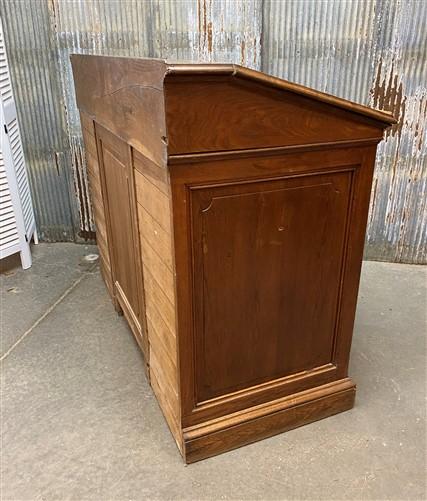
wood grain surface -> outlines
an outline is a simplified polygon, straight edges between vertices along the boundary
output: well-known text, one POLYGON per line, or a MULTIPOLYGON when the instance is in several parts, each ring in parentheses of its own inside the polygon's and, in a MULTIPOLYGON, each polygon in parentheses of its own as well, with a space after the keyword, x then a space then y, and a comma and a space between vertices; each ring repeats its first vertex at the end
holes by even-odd
POLYGON ((143 267, 144 285, 148 339, 150 348, 150 375, 152 386, 178 447, 182 450, 182 436, 180 425, 180 417, 178 359, 176 332, 174 264, 171 224, 172 213, 169 177, 166 170, 156 165, 139 152, 134 151, 135 186, 138 210, 138 219, 141 251, 143 267))
POLYGON ((191 189, 191 223, 193 243, 194 309, 195 330, 196 398, 200 402, 250 386, 327 364, 332 362, 336 313, 341 275, 341 265, 351 187, 352 171, 211 188, 191 189))
POLYGON ((84 112, 80 112, 83 139, 85 147, 87 172, 91 202, 96 226, 96 239, 99 250, 101 273, 111 297, 114 298, 113 281, 111 271, 109 242, 107 232, 104 202, 99 166, 94 124, 93 119, 84 112))
POLYGON ((142 349, 148 364, 148 344, 145 329, 144 299, 142 285, 143 281, 138 232, 133 167, 131 160, 131 150, 127 144, 100 125, 96 123, 95 128, 98 145, 98 155, 103 191, 104 202, 106 206, 106 222, 110 243, 110 257, 114 294, 136 338, 142 349))
POLYGON ((191 80, 187 77, 165 79, 166 116, 168 135, 168 151, 170 155, 201 152, 239 150, 249 148, 275 147, 354 139, 381 138, 381 127, 369 118, 298 95, 231 77, 201 77, 196 80, 191 80))
POLYGON ((96 224, 102 272, 117 308, 121 308, 145 355, 149 380, 172 434, 186 462, 193 462, 351 408, 355 398, 355 386, 347 374, 376 148, 385 127, 396 121, 391 115, 235 65, 225 64, 169 64, 164 61, 94 56, 72 56, 72 63, 85 143, 90 189, 96 224))

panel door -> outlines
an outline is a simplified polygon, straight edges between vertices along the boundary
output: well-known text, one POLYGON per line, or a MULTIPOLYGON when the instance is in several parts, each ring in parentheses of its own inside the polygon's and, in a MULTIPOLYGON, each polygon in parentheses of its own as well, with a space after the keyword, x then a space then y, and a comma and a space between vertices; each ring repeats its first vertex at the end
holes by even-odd
POLYGON ((192 221, 194 276, 196 396, 198 403, 258 384, 316 368, 332 362, 335 325, 350 188, 351 174, 346 172, 289 179, 201 189, 192 191, 192 221))
POLYGON ((134 333, 141 336, 141 277, 136 209, 131 156, 129 146, 118 138, 98 125, 96 125, 96 133, 98 140, 98 150, 105 203, 108 232, 111 267, 115 295, 127 318, 134 333))
POLYGON ((375 154, 375 145, 365 147, 341 148, 248 158, 213 159, 195 163, 175 164, 171 169, 173 208, 180 366, 180 383, 183 426, 187 427, 347 377, 348 365, 375 154))

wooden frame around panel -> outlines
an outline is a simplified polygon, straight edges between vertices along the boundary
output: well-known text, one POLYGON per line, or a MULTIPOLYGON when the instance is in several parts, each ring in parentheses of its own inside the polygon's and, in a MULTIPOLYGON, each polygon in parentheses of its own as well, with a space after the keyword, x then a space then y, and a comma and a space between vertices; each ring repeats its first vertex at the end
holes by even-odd
POLYGON ((175 251, 177 280, 178 314, 181 367, 180 380, 183 415, 182 420, 184 427, 192 426, 215 417, 228 414, 294 393, 342 379, 347 378, 347 361, 349 354, 358 288, 358 278, 364 245, 357 244, 365 230, 369 200, 369 196, 360 196, 366 191, 362 188, 371 182, 375 150, 375 146, 354 147, 351 143, 348 148, 341 148, 325 152, 311 151, 294 153, 290 150, 287 154, 261 158, 255 157, 249 162, 238 159, 205 161, 195 165, 184 164, 174 165, 171 170, 172 194, 174 202, 175 251), (343 171, 351 171, 353 179, 346 226, 346 236, 349 251, 343 254, 339 306, 339 314, 337 319, 333 362, 322 367, 278 379, 219 397, 197 405, 194 393, 194 332, 192 296, 192 274, 190 204, 189 191, 195 188, 257 182, 343 171))

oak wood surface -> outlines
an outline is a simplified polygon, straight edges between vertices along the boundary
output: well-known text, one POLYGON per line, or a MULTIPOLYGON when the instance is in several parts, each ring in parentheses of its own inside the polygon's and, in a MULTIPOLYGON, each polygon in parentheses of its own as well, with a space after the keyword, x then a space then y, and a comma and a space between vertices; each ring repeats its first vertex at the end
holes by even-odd
MULTIPOLYGON (((350 270, 360 269, 366 216, 359 205, 360 191, 370 189, 366 184, 372 174, 375 146, 332 149, 328 151, 289 152, 281 156, 244 159, 215 160, 174 166, 171 170, 174 216, 176 273, 180 278, 177 283, 179 338, 179 351, 181 362, 181 392, 184 427, 256 404, 346 376, 358 284, 350 270), (262 223, 257 234, 258 221, 268 204, 259 187, 267 186, 274 196, 281 186, 291 183, 313 186, 326 184, 321 179, 335 180, 329 195, 316 207, 323 195, 315 190, 309 200, 294 198, 295 207, 283 201, 273 215, 262 223), (217 189, 220 204, 229 201, 226 194, 241 193, 241 197, 231 198, 236 203, 216 221, 194 222, 194 210, 215 210, 215 202, 210 207, 211 197, 217 189), (282 364, 293 364, 294 375, 288 378, 284 369, 263 386, 261 377, 241 386, 236 383, 246 370, 249 377, 252 372, 275 369, 282 364), (207 255, 203 240, 212 232, 220 232, 212 240, 214 261, 207 266, 201 259, 207 255), (205 377, 213 384, 221 384, 228 390, 202 394, 198 387, 205 377), (309 371, 316 368, 313 362, 304 367, 301 359, 312 347, 316 354, 318 367, 331 363, 326 369, 309 371), (220 309, 215 323, 211 321, 203 306, 205 300, 220 309), (277 316, 273 328, 259 329, 260 322, 264 317, 267 326, 271 318, 265 313, 271 306, 277 316), (292 226, 280 224, 272 225, 283 214, 294 217, 292 226), (265 347, 255 344, 253 351, 249 333, 255 331, 255 339, 269 339, 265 347), (268 360, 263 369, 254 362, 260 350, 268 360), (262 241, 271 243, 259 249, 264 259, 256 259, 256 241, 262 241), (286 233, 285 245, 273 245, 281 241, 268 230, 276 228, 274 235, 286 233), (247 253, 252 257, 244 273, 239 268, 247 253), (343 290, 352 300, 352 305, 343 307, 343 290), (245 192, 261 192, 250 204, 245 192), (217 270, 206 279, 206 271, 213 270, 216 256, 217 270), (281 347, 275 352, 273 339, 280 339, 281 347), (242 251, 240 238, 247 239, 249 245, 242 251), (233 246, 237 246, 231 269, 227 263, 233 255, 233 246), (229 359, 248 362, 227 366, 229 359), (198 193, 208 194, 203 202, 197 201, 198 193), (211 329, 211 338, 206 341, 206 327, 211 329), (227 234, 237 217, 235 231, 227 234), (218 281, 215 287, 210 286, 209 279, 218 281), (269 297, 270 287, 279 288, 269 297), (272 341, 273 346, 270 357, 267 351, 272 341), (215 363, 221 369, 215 377, 215 363), (222 274, 228 265, 227 280, 222 274), (266 300, 260 300, 263 287, 266 300), (211 365, 206 368, 206 355, 211 365), (286 249, 282 260, 280 250, 286 249), (349 248, 358 250, 350 255, 349 248), (247 353, 253 359, 244 360, 247 353), (276 258, 276 265, 268 268, 276 258), (216 323, 223 326, 216 331, 216 323), (234 312, 232 305, 239 305, 234 312), (308 336, 304 342, 304 330, 308 336), (239 341, 233 344, 235 335, 239 341), (281 225, 283 232, 276 231, 281 225), (295 309, 299 316, 293 317, 295 309)), ((366 194, 363 198, 366 211, 366 194)))
POLYGON ((283 91, 289 91, 329 105, 330 106, 350 111, 357 115, 365 116, 378 121, 385 126, 393 124, 397 122, 392 113, 385 111, 378 110, 329 94, 258 71, 235 64, 219 64, 181 63, 167 62, 167 75, 189 76, 212 75, 224 75, 251 81, 265 86, 279 89, 283 91))
POLYGON ((178 373, 178 356, 176 334, 176 308, 173 247, 171 225, 172 210, 169 177, 167 171, 148 159, 140 152, 134 151, 134 169, 141 253, 144 273, 144 286, 148 340, 150 349, 150 376, 154 382, 152 386, 167 421, 179 448, 182 449, 182 434, 180 430, 180 413, 178 373))
POLYGON ((98 156, 100 165, 101 181, 106 209, 106 224, 110 246, 110 259, 114 293, 144 354, 146 363, 149 361, 148 344, 145 328, 145 314, 142 271, 137 222, 135 187, 131 151, 127 144, 98 124, 95 127, 98 144, 98 156))
POLYGON ((80 109, 96 116, 96 121, 117 136, 157 163, 163 164, 166 158, 165 129, 163 88, 163 79, 166 68, 165 62, 158 60, 123 58, 100 56, 71 55, 71 59, 75 78, 76 97, 80 109))
POLYGON ((355 386, 349 378, 322 386, 276 401, 271 401, 264 405, 243 411, 234 415, 229 415, 222 419, 211 420, 198 427, 186 428, 184 432, 186 463, 192 463, 209 457, 274 435, 353 408, 355 396, 355 386))
POLYGON ((113 286, 113 281, 111 273, 110 253, 106 227, 105 212, 98 159, 94 123, 92 118, 81 110, 80 116, 82 127, 82 132, 86 155, 86 160, 90 197, 95 219, 97 243, 100 251, 100 263, 101 271, 104 281, 111 296, 114 297, 113 286))

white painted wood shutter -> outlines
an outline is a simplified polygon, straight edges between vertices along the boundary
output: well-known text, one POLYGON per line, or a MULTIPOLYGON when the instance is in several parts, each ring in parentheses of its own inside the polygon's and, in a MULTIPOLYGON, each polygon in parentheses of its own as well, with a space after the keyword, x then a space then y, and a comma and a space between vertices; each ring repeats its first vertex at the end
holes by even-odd
POLYGON ((0 19, 0 133, 1 137, 0 160, 0 259, 20 251, 22 265, 24 269, 31 266, 31 256, 29 244, 33 236, 37 244, 37 234, 30 190, 26 169, 15 104, 11 83, 4 38, 3 28, 0 19))

